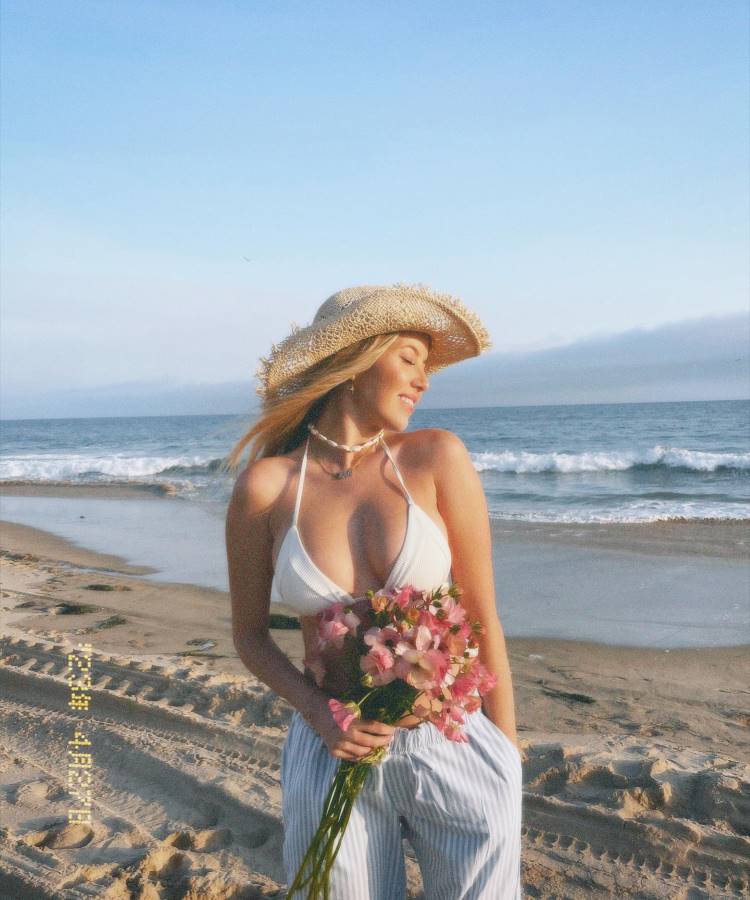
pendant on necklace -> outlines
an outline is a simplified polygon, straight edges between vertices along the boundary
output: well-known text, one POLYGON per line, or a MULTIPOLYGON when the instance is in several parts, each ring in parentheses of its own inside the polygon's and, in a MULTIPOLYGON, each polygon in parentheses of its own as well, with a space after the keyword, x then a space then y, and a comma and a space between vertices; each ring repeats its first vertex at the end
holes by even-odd
POLYGON ((342 479, 351 475, 353 470, 350 468, 334 474, 334 478, 338 479, 342 479))

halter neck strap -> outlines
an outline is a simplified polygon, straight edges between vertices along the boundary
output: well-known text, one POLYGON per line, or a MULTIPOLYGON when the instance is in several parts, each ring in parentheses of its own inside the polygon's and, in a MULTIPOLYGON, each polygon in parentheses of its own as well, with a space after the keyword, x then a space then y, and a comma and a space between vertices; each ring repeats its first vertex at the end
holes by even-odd
MULTIPOLYGON (((293 515, 292 525, 296 527, 297 525, 304 481, 308 458, 308 452, 310 440, 310 436, 308 434, 302 459, 293 515)), ((409 504, 413 504, 414 502, 389 447, 382 435, 380 440, 397 476, 409 504)))
POLYGON ((380 439, 387 454, 391 462, 395 472, 407 497, 409 504, 413 504, 413 500, 407 488, 402 475, 384 438, 382 435, 380 439))
POLYGON ((296 528, 299 512, 300 504, 301 502, 302 490, 306 469, 308 454, 308 450, 310 438, 308 435, 302 460, 299 479, 292 522, 292 523, 296 528))

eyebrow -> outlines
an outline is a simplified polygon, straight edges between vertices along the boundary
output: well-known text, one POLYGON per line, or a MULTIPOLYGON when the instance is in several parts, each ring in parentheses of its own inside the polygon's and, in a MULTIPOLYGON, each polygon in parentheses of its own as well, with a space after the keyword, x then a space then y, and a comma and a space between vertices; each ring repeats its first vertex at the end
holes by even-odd
MULTIPOLYGON (((415 342, 411 341, 403 345, 404 349, 408 347, 416 350, 419 356, 419 352, 420 348, 415 342)), ((428 356, 429 354, 429 350, 427 354, 428 356)), ((425 356, 425 361, 427 357, 427 356, 425 356)))

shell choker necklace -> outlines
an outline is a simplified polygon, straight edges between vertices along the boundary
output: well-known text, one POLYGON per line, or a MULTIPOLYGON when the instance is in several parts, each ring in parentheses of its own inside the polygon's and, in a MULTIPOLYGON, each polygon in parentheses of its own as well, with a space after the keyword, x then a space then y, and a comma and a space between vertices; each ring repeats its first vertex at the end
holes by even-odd
MULTIPOLYGON (((344 443, 340 443, 333 440, 322 434, 312 423, 308 423, 307 427, 310 433, 329 444, 331 446, 351 452, 356 453, 368 448, 379 441, 385 432, 382 428, 375 436, 360 444, 349 445, 344 443)), ((340 479, 351 476, 353 468, 352 466, 342 471, 335 473, 331 473, 333 478, 340 479)))

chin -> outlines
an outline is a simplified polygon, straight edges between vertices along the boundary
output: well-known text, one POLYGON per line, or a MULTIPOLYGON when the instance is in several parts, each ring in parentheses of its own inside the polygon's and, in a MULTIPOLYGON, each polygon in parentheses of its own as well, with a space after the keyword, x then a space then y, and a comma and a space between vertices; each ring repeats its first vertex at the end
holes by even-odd
POLYGON ((394 432, 403 432, 408 425, 408 416, 403 419, 400 417, 382 417, 382 426, 387 433, 389 431, 394 432))

